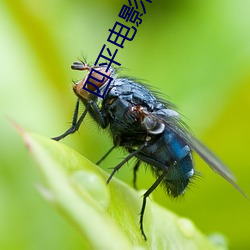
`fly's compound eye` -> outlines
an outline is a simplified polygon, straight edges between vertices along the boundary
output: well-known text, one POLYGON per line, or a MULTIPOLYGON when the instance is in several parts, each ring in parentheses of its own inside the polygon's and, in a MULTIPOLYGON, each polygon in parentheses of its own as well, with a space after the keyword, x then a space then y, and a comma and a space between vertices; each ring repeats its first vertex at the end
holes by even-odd
POLYGON ((71 69, 76 70, 88 70, 87 76, 85 77, 84 81, 84 83, 89 76, 88 82, 87 83, 87 88, 92 91, 94 91, 98 88, 105 84, 108 79, 103 75, 107 75, 108 77, 112 74, 111 73, 110 71, 106 72, 105 69, 107 68, 95 67, 91 67, 88 65, 82 62, 78 62, 76 61, 71 65, 71 69), (89 78, 90 71, 91 73, 91 75, 89 78), (93 69, 92 73, 91 71, 93 69))
POLYGON ((111 74, 111 72, 110 71, 106 72, 106 68, 104 67, 96 67, 94 66, 92 67, 82 62, 78 62, 76 61, 71 65, 71 69, 76 70, 87 70, 88 72, 84 79, 80 81, 73 87, 74 91, 77 95, 82 97, 87 100, 89 98, 90 92, 86 91, 86 88, 89 90, 94 91, 99 91, 99 88, 103 86, 108 80, 111 74), (83 89, 83 85, 84 87, 85 89, 83 89), (87 80, 87 85, 86 83, 87 80))
MULTIPOLYGON (((111 72, 110 71, 106 72, 105 69, 106 68, 97 68, 93 67, 94 71, 92 71, 91 76, 88 81, 87 86, 89 90, 94 91, 98 88, 99 88, 105 84, 108 80, 108 78, 103 75, 105 75, 109 77, 111 74, 111 72)), ((89 71, 87 75, 87 77, 88 77, 91 71, 89 71)))
POLYGON ((110 76, 110 71, 106 72, 105 69, 106 68, 91 67, 86 64, 82 62, 75 61, 71 66, 71 69, 76 70, 87 70, 89 71, 85 79, 84 78, 85 82, 91 71, 91 69, 94 69, 94 71, 92 71, 91 76, 88 81, 87 86, 89 90, 94 91, 96 90, 96 87, 99 88, 108 80, 103 74, 109 76, 110 76))
POLYGON ((145 117, 142 123, 142 124, 146 129, 149 133, 154 134, 159 134, 163 132, 165 128, 165 125, 164 124, 160 122, 155 119, 153 118, 155 117, 146 116, 148 117, 145 117))

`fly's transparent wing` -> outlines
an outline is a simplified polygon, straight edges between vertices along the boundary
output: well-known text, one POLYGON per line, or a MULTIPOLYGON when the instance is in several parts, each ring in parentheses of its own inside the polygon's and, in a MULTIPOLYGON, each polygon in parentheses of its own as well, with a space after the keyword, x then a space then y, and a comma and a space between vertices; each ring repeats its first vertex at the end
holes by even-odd
POLYGON ((245 194, 241 188, 237 185, 235 176, 233 174, 225 164, 209 149, 201 142, 187 131, 186 129, 179 125, 175 123, 175 125, 174 126, 170 124, 170 128, 176 133, 197 153, 213 170, 220 175, 230 183, 244 196, 248 199, 247 195, 245 194))
POLYGON ((237 184, 235 176, 233 174, 225 164, 209 149, 189 132, 186 126, 177 115, 171 115, 168 110, 165 110, 152 114, 151 115, 160 122, 164 124, 164 125, 172 130, 196 152, 211 168, 213 170, 220 175, 230 183, 244 196, 248 199, 247 195, 243 191, 237 184))
POLYGON ((222 176, 226 179, 231 182, 235 182, 236 180, 235 176, 233 174, 230 170, 217 156, 200 141, 196 138, 190 134, 187 134, 185 137, 186 142, 190 145, 195 152, 216 172, 222 176))

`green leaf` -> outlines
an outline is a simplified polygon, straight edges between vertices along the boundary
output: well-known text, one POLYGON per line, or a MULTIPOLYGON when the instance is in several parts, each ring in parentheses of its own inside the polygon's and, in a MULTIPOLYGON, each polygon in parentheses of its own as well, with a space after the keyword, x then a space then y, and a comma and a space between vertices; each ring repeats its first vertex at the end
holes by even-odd
POLYGON ((148 199, 144 220, 144 227, 148 240, 145 242, 139 229, 139 214, 141 207, 143 192, 139 192, 113 177, 109 185, 106 185, 108 174, 74 150, 56 141, 23 131, 19 128, 25 143, 30 153, 34 158, 43 176, 46 187, 42 185, 38 186, 39 190, 47 200, 53 204, 81 233, 85 243, 82 249, 105 249, 109 250, 150 249, 218 249, 226 249, 225 244, 214 245, 206 236, 201 233, 189 219, 182 218, 158 205, 150 199, 148 199))

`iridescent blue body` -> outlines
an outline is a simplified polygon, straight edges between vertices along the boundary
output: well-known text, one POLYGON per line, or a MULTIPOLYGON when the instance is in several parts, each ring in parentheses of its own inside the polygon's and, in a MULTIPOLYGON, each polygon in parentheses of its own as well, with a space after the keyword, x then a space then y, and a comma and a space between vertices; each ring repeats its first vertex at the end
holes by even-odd
POLYGON ((147 145, 134 156, 151 166, 156 176, 160 176, 163 172, 167 173, 161 183, 166 187, 169 194, 175 197, 183 193, 188 185, 190 179, 194 174, 191 150, 187 143, 173 131, 166 126, 157 132, 157 127, 150 130, 144 125, 143 121, 152 114, 160 119, 164 119, 164 123, 172 122, 173 118, 178 117, 178 113, 173 110, 173 106, 169 103, 158 100, 154 94, 141 84, 127 78, 120 78, 112 82, 102 103, 101 111, 104 116, 106 116, 107 124, 109 123, 112 137, 113 135, 114 145, 125 147, 130 153, 137 147, 141 145, 148 139, 147 145))
MULTIPOLYGON (((219 159, 202 143, 193 136, 186 127, 181 118, 174 105, 167 101, 160 98, 145 85, 127 77, 118 77, 115 70, 111 67, 108 71, 105 67, 95 67, 95 72, 94 79, 88 87, 93 91, 93 86, 99 87, 99 93, 106 93, 103 100, 82 87, 88 83, 87 76, 82 80, 75 84, 73 89, 78 98, 71 127, 63 134, 52 139, 59 140, 72 133, 77 131, 87 113, 89 113, 99 126, 104 129, 108 129, 113 139, 114 146, 108 152, 101 160, 103 160, 114 148, 119 147, 125 148, 129 154, 121 163, 116 166, 107 181, 108 184, 115 173, 128 161, 133 157, 138 158, 134 167, 134 185, 136 178, 136 172, 141 163, 145 163, 150 167, 157 178, 156 180, 143 196, 143 201, 140 216, 140 228, 145 240, 146 238, 143 227, 143 219, 147 198, 160 183, 164 186, 169 195, 176 197, 183 194, 195 172, 192 157, 192 151, 194 151, 215 171, 228 181, 239 191, 244 195, 243 191, 239 187, 236 183, 233 175, 223 162, 219 159), (104 73, 107 71, 108 76, 111 76, 113 80, 109 85, 105 77, 99 77, 97 72, 104 73), (80 100, 85 106, 85 110, 78 119, 79 106, 80 100)), ((72 69, 83 70, 88 70, 88 75, 92 67, 80 62, 76 62, 72 65, 72 69)))

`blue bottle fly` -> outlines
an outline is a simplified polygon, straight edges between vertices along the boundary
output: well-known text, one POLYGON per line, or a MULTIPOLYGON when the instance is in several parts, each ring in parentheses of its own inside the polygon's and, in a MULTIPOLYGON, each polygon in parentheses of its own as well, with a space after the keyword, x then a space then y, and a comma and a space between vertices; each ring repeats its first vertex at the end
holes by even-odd
MULTIPOLYGON (((103 81, 97 81, 93 78, 91 83, 86 86, 92 91, 95 91, 94 85, 98 88, 101 93, 105 91, 105 95, 103 99, 100 98, 83 88, 90 70, 93 68, 98 72, 105 73, 106 67, 92 67, 82 62, 73 62, 72 69, 80 70, 88 70, 87 76, 74 85, 73 89, 78 98, 75 109, 72 125, 65 133, 53 139, 58 141, 68 135, 77 131, 88 112, 94 120, 101 128, 109 130, 112 136, 114 145, 98 163, 99 163, 116 147, 124 147, 128 153, 127 157, 119 164, 115 167, 107 181, 108 184, 115 173, 128 161, 134 157, 137 159, 134 169, 134 186, 136 179, 136 173, 141 163, 145 163, 150 166, 156 178, 156 180, 143 196, 142 206, 140 216, 140 229, 145 240, 146 240, 146 235, 143 228, 143 219, 147 198, 160 183, 171 197, 176 197, 183 194, 195 173, 194 164, 192 157, 192 151, 194 151, 216 172, 228 181, 239 191, 244 195, 242 191, 235 181, 235 177, 222 161, 215 156, 210 150, 190 133, 182 121, 179 113, 175 110, 175 106, 168 101, 158 98, 156 94, 149 90, 147 86, 127 77, 117 77, 117 70, 110 67, 106 74, 113 78, 106 90, 108 82, 107 79, 102 77, 103 81), (84 112, 78 117, 79 105, 81 101, 85 107, 84 112)), ((94 73, 94 78, 99 79, 98 74, 94 73)))

